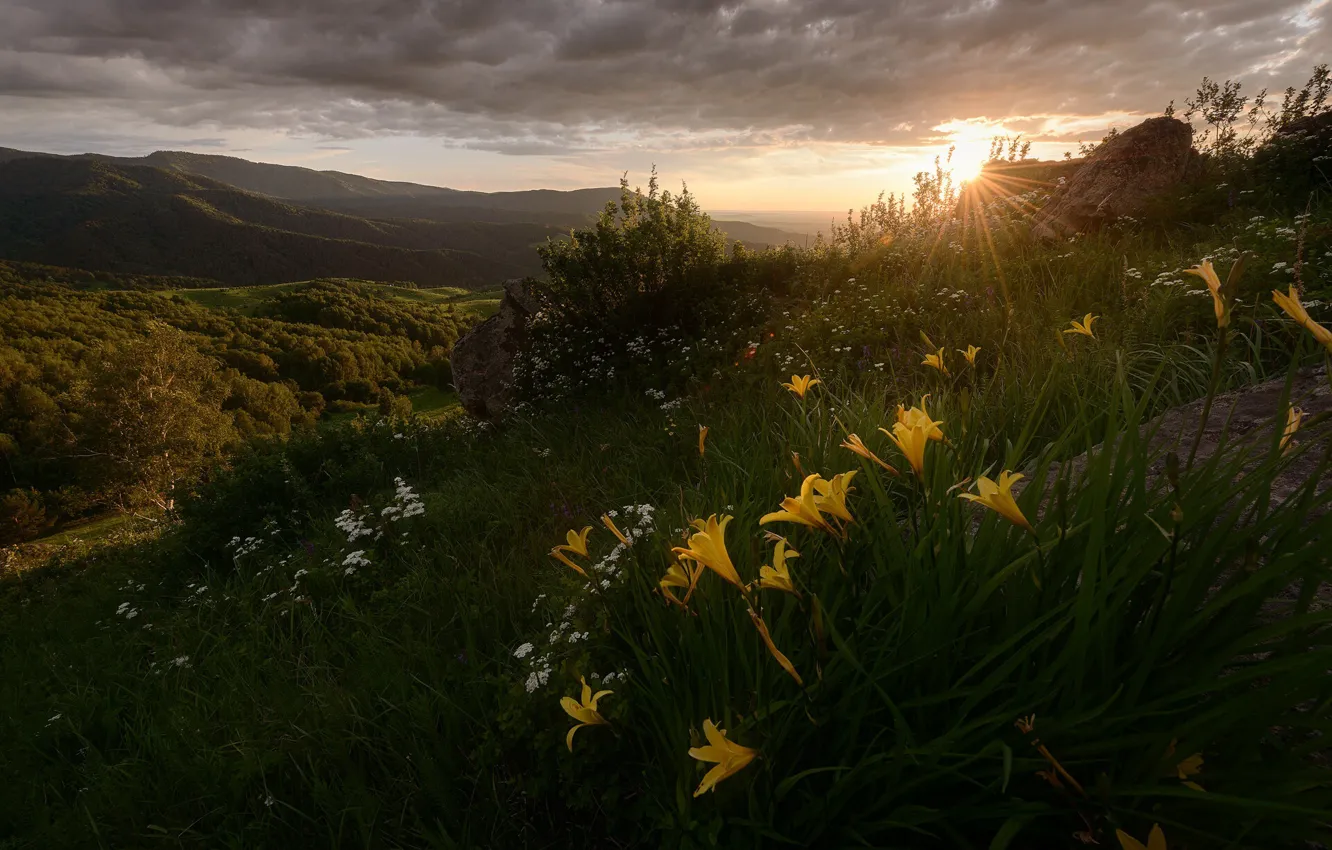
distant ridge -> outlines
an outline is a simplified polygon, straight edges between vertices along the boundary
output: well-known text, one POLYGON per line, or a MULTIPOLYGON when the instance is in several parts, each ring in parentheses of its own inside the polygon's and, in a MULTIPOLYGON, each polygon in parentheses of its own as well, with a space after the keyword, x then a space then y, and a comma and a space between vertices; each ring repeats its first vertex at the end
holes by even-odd
MULTIPOLYGON (((378 281, 411 281, 423 286, 489 287, 511 278, 542 274, 536 246, 584 224, 621 195, 619 187, 486 193, 376 179, 340 172, 254 162, 229 156, 161 150, 143 157, 117 157, 100 154, 58 155, 0 147, 0 258, 126 274, 207 277, 232 286, 287 282, 325 276, 345 276, 378 281)), ((713 221, 719 231, 751 248, 807 241, 804 235, 738 221, 713 221)))
POLYGON ((326 211, 295 206, 197 175, 151 167, 121 165, 102 158, 25 157, 0 162, 0 258, 110 272, 202 277, 237 286, 276 283, 330 275, 381 281, 411 281, 423 286, 484 287, 505 279, 541 272, 534 245, 564 235, 558 227, 537 224, 443 223, 424 221, 375 221, 326 211))
POLYGON ((173 151, 158 151, 143 157, 117 157, 96 153, 60 155, 0 148, 0 162, 37 157, 71 160, 93 160, 121 166, 146 166, 206 177, 247 191, 285 200, 312 203, 331 201, 403 199, 427 199, 436 205, 586 216, 600 210, 606 202, 619 199, 618 187, 593 188, 564 191, 543 189, 492 193, 453 189, 399 181, 387 181, 336 171, 322 171, 304 167, 261 163, 230 156, 173 151))

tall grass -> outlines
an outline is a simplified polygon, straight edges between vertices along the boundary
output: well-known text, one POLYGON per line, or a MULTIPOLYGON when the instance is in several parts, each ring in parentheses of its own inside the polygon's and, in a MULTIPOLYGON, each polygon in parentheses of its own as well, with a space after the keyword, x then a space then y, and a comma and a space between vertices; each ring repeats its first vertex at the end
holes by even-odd
POLYGON ((1158 822, 1174 847, 1290 847, 1328 839, 1332 789, 1323 740, 1332 708, 1325 543, 1332 523, 1316 477, 1285 504, 1270 503, 1270 482, 1301 455, 1274 452, 1285 410, 1274 410, 1271 433, 1167 474, 1144 426, 1157 411, 1206 392, 1213 354, 1208 301, 1154 280, 1227 242, 1258 255, 1222 371, 1225 386, 1286 373, 1304 348, 1259 296, 1287 275, 1266 269, 1288 248, 1235 222, 1187 238, 1128 232, 1043 249, 1012 242, 991 258, 945 241, 806 256, 772 302, 763 338, 717 326, 691 344, 695 363, 658 391, 558 398, 497 428, 464 421, 357 421, 252 450, 207 485, 164 536, 66 565, 8 575, 0 586, 0 847, 127 846, 704 846, 1067 847, 1081 834, 1113 847, 1116 827, 1141 837, 1158 822), (685 611, 657 591, 690 520, 731 513, 726 546, 745 582, 771 561, 773 530, 801 553, 789 566, 801 595, 737 589, 706 572, 685 611), (855 471, 846 539, 790 525, 757 523, 809 474, 855 471), (878 431, 924 394, 948 441, 929 445, 922 479, 878 431), (710 718, 760 757, 701 797, 692 796, 707 766, 688 756, 710 718), (1034 535, 957 496, 1004 469, 1027 473, 1019 501, 1034 535), (578 696, 580 676, 611 692, 598 706, 608 723, 579 730, 570 754, 560 696, 578 696), (587 579, 548 556, 549 547, 591 524, 587 579), (803 682, 798 685, 768 651, 747 611, 752 603, 803 682), (839 445, 853 431, 904 475, 893 477, 839 445), (598 520, 612 509, 623 527, 630 506, 640 531, 626 548, 598 520), (823 378, 803 401, 779 386, 794 370, 823 378), (923 366, 923 332, 945 350, 950 376, 923 366), (1098 315, 1095 339, 1059 333, 1088 310, 1098 315), (424 515, 410 514, 399 478, 421 498, 424 515), (980 345, 974 368, 955 350, 980 345))

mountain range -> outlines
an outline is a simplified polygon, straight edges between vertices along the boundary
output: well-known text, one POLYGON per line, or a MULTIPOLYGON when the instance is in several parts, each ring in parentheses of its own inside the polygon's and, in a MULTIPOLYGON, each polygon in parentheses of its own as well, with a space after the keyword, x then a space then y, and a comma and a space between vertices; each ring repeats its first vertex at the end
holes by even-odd
MULTIPOLYGON (((616 187, 564 191, 542 190, 488 193, 374 179, 352 174, 254 162, 234 157, 165 151, 135 158, 90 154, 62 156, 0 148, 0 258, 124 274, 177 275, 211 279, 233 287, 333 276, 412 282, 424 286, 489 287, 507 278, 541 274, 536 245, 562 237, 620 196, 616 187)), ((728 237, 753 247, 801 240, 801 235, 741 222, 715 222, 728 237)))

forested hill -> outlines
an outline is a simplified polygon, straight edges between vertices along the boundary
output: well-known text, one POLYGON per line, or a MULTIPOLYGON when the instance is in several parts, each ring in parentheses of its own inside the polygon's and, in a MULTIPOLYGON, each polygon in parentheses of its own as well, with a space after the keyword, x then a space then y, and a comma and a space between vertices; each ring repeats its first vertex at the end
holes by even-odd
MULTIPOLYGON (((154 167, 189 178, 201 177, 225 183, 230 187, 284 201, 365 218, 423 219, 436 222, 477 224, 483 230, 486 223, 556 226, 562 231, 586 224, 589 218, 620 197, 619 187, 600 187, 560 191, 546 189, 494 192, 468 191, 401 181, 386 181, 348 173, 249 161, 235 157, 176 151, 158 151, 143 157, 116 157, 93 153, 67 156, 0 147, 0 163, 26 159, 99 162, 116 167, 154 167)), ((731 239, 743 242, 750 247, 806 242, 805 235, 738 221, 713 221, 714 225, 731 239)), ((489 257, 510 256, 516 251, 483 239, 475 251, 489 257)), ((527 256, 519 261, 532 262, 527 256)))
POLYGON ((492 193, 454 189, 401 181, 386 181, 343 172, 257 162, 236 157, 176 151, 158 151, 142 157, 117 157, 92 153, 69 156, 0 148, 0 162, 35 157, 54 159, 98 161, 121 167, 145 166, 205 177, 248 191, 280 199, 312 203, 358 199, 428 199, 435 205, 514 211, 528 213, 585 216, 599 211, 606 203, 620 198, 618 187, 603 187, 563 191, 541 189, 492 193))
POLYGON ((565 233, 553 225, 526 223, 383 221, 295 206, 201 176, 144 166, 126 166, 85 158, 29 157, 0 162, 0 258, 128 274, 177 275, 212 279, 230 285, 255 285, 330 276, 382 281, 409 281, 424 286, 486 287, 507 278, 538 274, 541 268, 534 246, 565 233))

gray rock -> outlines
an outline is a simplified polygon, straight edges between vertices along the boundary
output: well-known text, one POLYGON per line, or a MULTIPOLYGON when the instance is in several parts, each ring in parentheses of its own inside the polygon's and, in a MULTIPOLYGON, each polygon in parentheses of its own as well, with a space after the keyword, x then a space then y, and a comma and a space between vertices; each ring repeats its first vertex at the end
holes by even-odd
POLYGON ((540 307, 525 280, 509 280, 504 285, 504 292, 497 313, 475 327, 456 342, 451 353, 451 365, 454 385, 464 409, 473 416, 485 420, 493 420, 501 416, 511 403, 511 387, 514 358, 524 343, 529 319, 540 307))
POLYGON ((1163 116, 1149 119, 1101 144, 1037 215, 1031 231, 1040 239, 1055 239, 1093 230, 1122 216, 1140 213, 1149 201, 1183 181, 1193 168, 1198 156, 1191 146, 1192 134, 1189 125, 1175 118, 1163 116))
MULTIPOLYGON (((1206 423, 1202 423, 1203 399, 1170 409, 1143 426, 1143 435, 1150 435, 1149 448, 1152 458, 1149 468, 1149 482, 1165 476, 1166 452, 1174 451, 1183 466, 1200 425, 1203 431, 1194 466, 1203 463, 1218 451, 1233 452, 1254 451, 1250 462, 1255 462, 1263 456, 1278 427, 1285 427, 1279 402, 1286 382, 1283 377, 1220 394, 1215 398, 1206 423)), ((1326 442, 1332 435, 1332 422, 1315 423, 1315 416, 1332 414, 1332 390, 1325 371, 1322 367, 1298 372, 1292 383, 1289 402, 1303 411, 1305 424, 1293 438, 1296 447, 1303 446, 1303 451, 1293 453, 1291 462, 1285 466, 1272 483, 1271 496, 1273 505, 1284 502, 1313 477, 1320 475, 1326 442)), ((1076 477, 1086 465, 1086 454, 1067 461, 1066 470, 1076 477)), ((1314 485, 1320 493, 1332 485, 1332 481, 1324 478, 1314 485)))

